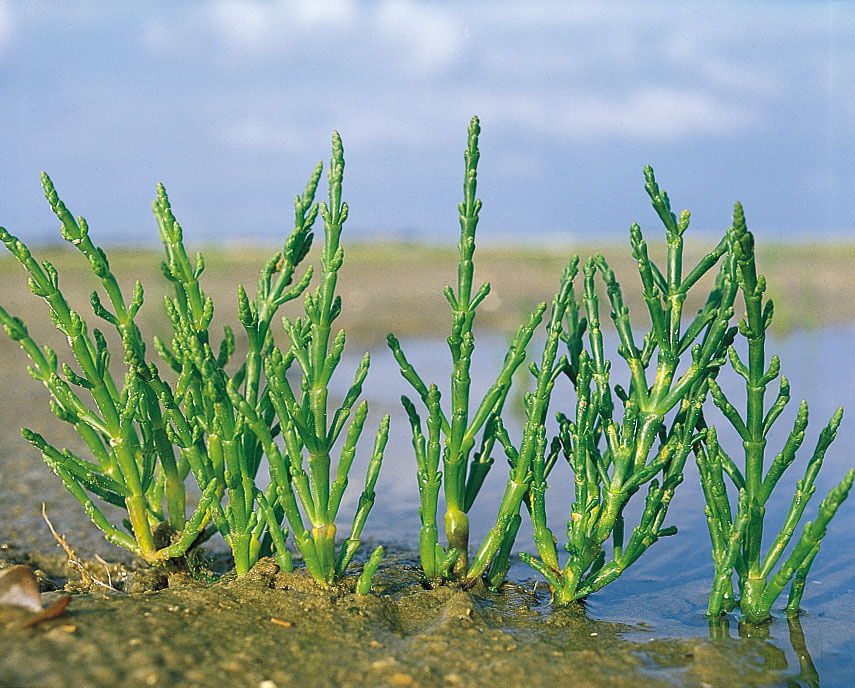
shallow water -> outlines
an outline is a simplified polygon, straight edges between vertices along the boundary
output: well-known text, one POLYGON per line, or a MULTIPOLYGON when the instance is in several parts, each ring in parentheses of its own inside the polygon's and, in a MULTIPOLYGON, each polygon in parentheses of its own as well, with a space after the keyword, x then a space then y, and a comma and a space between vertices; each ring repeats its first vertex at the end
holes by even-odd
MULTIPOLYGON (((611 652, 622 646, 633 658, 631 676, 649 677, 651 685, 807 685, 850 686, 855 679, 855 662, 851 650, 855 641, 855 553, 849 535, 855 528, 855 500, 846 502, 835 517, 810 575, 802 605, 808 611, 800 617, 800 628, 787 623, 782 615, 762 630, 739 628, 736 617, 711 628, 703 615, 712 567, 696 472, 690 458, 684 483, 677 492, 667 522, 680 525, 679 535, 658 542, 616 582, 591 597, 586 606, 586 624, 606 623, 615 640, 611 652)), ((17 429, 23 423, 72 446, 76 438, 49 415, 44 391, 23 373, 23 358, 5 337, 0 343, 4 372, 10 372, 0 383, 0 424, 11 440, 0 449, 0 542, 13 542, 19 550, 47 553, 56 549, 40 517, 40 502, 46 502, 52 520, 82 555, 116 559, 121 554, 105 542, 31 448, 18 438, 17 429)), ((770 441, 770 454, 780 448, 801 397, 810 403, 811 421, 800 458, 779 485, 780 501, 769 509, 768 524, 779 524, 820 429, 837 406, 850 404, 855 382, 855 366, 849 353, 855 334, 853 327, 838 327, 781 336, 767 348, 780 356, 794 396, 770 441)), ((371 407, 368 426, 375 425, 384 411, 394 413, 390 443, 378 486, 378 500, 366 526, 366 535, 401 552, 412 551, 418 538, 418 498, 408 426, 397 399, 409 391, 386 349, 372 351, 373 361, 365 391, 371 407)), ((808 519, 826 492, 855 461, 855 421, 845 418, 837 439, 828 452, 808 519)), ((408 357, 428 382, 436 381, 444 392, 448 385, 449 354, 443 340, 403 341, 408 357)), ((472 542, 479 543, 494 518, 506 476, 499 456, 472 513, 472 542)), ((505 355, 502 337, 480 336, 473 366, 473 394, 484 393, 505 355)), ((558 464, 548 494, 551 525, 560 541, 571 479, 565 465, 558 464)), ((542 580, 518 560, 511 568, 510 578, 536 593, 539 612, 551 618, 542 580)), ((353 511, 370 439, 365 436, 342 510, 343 522, 353 511)), ((351 351, 345 357, 335 382, 345 389, 361 352, 351 351)), ((523 522, 517 548, 534 552, 530 524, 523 522)), ((713 410, 709 411, 726 446, 736 447, 713 410)), ((726 369, 719 380, 726 389, 737 383, 726 369)), ((567 390, 555 389, 555 408, 568 407, 560 402, 567 390)), ((508 423, 513 437, 518 437, 519 419, 508 423)), ((518 395, 507 404, 519 407, 518 395)))

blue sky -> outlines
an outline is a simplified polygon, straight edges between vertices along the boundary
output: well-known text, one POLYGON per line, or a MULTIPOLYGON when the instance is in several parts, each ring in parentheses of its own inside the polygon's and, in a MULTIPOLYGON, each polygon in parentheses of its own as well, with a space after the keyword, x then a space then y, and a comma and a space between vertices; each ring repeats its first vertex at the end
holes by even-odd
POLYGON ((57 235, 57 225, 41 195, 38 173, 47 169, 73 213, 86 215, 95 236, 104 243, 156 240, 156 226, 149 210, 157 180, 165 183, 187 237, 201 241, 275 239, 291 227, 291 201, 318 160, 328 158, 330 131, 341 131, 347 159, 345 186, 351 235, 454 241, 467 122, 473 113, 482 117, 480 192, 483 202, 481 241, 622 237, 634 219, 652 234, 656 224, 643 189, 642 166, 649 162, 677 208, 691 208, 697 233, 710 235, 726 228, 735 199, 744 202, 750 227, 763 239, 841 238, 855 236, 855 2, 436 2, 329 0, 225 0, 131 3, 104 0, 0 2, 0 152, 0 224, 34 242, 57 235))

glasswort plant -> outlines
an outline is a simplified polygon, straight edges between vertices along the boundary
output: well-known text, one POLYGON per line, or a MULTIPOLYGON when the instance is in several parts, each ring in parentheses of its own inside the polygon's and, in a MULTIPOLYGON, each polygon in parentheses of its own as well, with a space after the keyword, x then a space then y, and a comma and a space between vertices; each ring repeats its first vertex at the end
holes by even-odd
MULTIPOLYGON (((313 203, 323 166, 318 164, 303 193, 295 198, 295 226, 284 246, 262 269, 255 298, 238 288, 238 315, 247 335, 247 354, 232 375, 226 369, 235 351, 234 335, 228 327, 215 355, 209 330, 215 307, 199 282, 205 265, 200 253, 191 261, 183 245, 183 232, 161 185, 153 207, 167 256, 161 270, 174 289, 164 304, 174 333, 170 345, 155 337, 156 351, 178 377, 174 387, 162 379, 155 365, 146 361, 146 348, 134 320, 143 303, 143 289, 138 282, 128 305, 103 251, 92 243, 85 219, 71 216, 46 175, 42 179, 47 199, 62 224, 62 236, 83 253, 107 294, 111 311, 94 291, 90 300, 95 314, 115 328, 121 338, 127 373, 120 389, 110 373, 107 339, 99 329, 92 329, 68 304, 59 287, 59 274, 49 261, 37 262, 23 243, 0 227, 0 238, 30 275, 30 290, 49 304, 52 321, 67 337, 80 374, 67 364, 60 366, 55 351, 35 344, 22 321, 0 308, 0 323, 31 359, 31 374, 50 390, 54 414, 74 426, 95 461, 56 448, 32 430, 23 431, 108 539, 157 566, 184 556, 190 549, 218 531, 232 549, 237 575, 245 574, 261 555, 273 554, 284 571, 292 570, 286 521, 311 574, 325 584, 341 577, 360 545, 360 534, 375 498, 374 488, 388 435, 389 417, 382 421, 349 538, 335 558, 336 519, 367 412, 367 403, 359 405, 348 428, 334 480, 330 480, 330 452, 344 430, 369 368, 367 353, 344 400, 328 422, 327 385, 341 358, 345 339, 343 330, 331 341, 331 326, 342 308, 334 289, 344 256, 339 237, 348 211, 340 196, 344 164, 340 137, 334 134, 329 203, 313 203), (324 218, 325 234, 320 283, 315 293, 305 295, 306 320, 283 321, 291 345, 283 352, 275 346, 270 324, 279 307, 305 293, 313 274, 310 267, 295 284, 294 273, 310 249, 317 212, 324 218), (110 522, 92 496, 127 509, 125 531, 110 522), (185 480, 190 472, 203 490, 197 506, 187 518, 185 480), (302 371, 299 396, 294 395, 286 376, 294 360, 302 371), (266 454, 272 479, 264 491, 257 488, 258 471, 266 454), (311 535, 303 527, 297 497, 312 525, 311 535), (95 409, 91 409, 74 388, 88 391, 95 409), (302 450, 308 451, 309 476, 302 468, 302 450), (280 433, 285 447, 284 455, 277 443, 280 433)), ((367 592, 383 551, 379 547, 366 566, 358 589, 367 592)))
MULTIPOLYGON (((305 296, 305 319, 282 320, 290 344, 284 352, 274 347, 264 359, 264 370, 268 383, 269 404, 278 418, 284 442, 284 452, 276 443, 266 415, 255 410, 231 383, 228 387, 229 395, 260 442, 268 458, 271 481, 275 494, 261 499, 272 505, 277 499, 309 571, 317 581, 328 584, 341 577, 358 549, 362 530, 375 499, 375 487, 389 433, 389 415, 383 418, 376 436, 374 448, 350 533, 335 556, 336 519, 368 411, 367 402, 363 401, 356 409, 353 419, 347 424, 368 371, 370 356, 366 353, 357 369, 353 382, 339 407, 329 416, 329 383, 340 362, 345 343, 344 329, 331 339, 332 324, 341 312, 341 297, 335 293, 338 276, 345 255, 339 240, 349 209, 341 199, 344 159, 342 142, 337 132, 333 136, 333 155, 329 169, 329 202, 319 204, 324 224, 325 240, 321 258, 322 268, 318 288, 305 296), (331 474, 331 453, 347 425, 347 432, 340 452, 335 478, 331 474), (291 386, 287 374, 295 360, 301 376, 298 394, 291 386), (311 535, 305 527, 297 501, 312 526, 311 535), (303 451, 307 453, 308 475, 303 466, 303 451)), ((383 549, 378 548, 367 566, 368 571, 376 570, 383 549)), ((249 313, 241 318, 247 327, 254 328, 255 314, 249 313)))
POLYGON ((278 307, 304 293, 313 274, 310 266, 296 284, 292 284, 295 269, 307 254, 312 242, 312 227, 319 209, 313 202, 322 167, 317 165, 302 195, 295 198, 295 225, 282 250, 270 258, 261 271, 255 299, 251 302, 242 286, 238 290, 238 315, 247 333, 248 347, 245 357, 232 377, 225 371, 235 351, 234 335, 228 325, 216 355, 212 349, 209 328, 213 314, 213 301, 205 295, 199 280, 205 265, 201 253, 191 262, 183 245, 183 230, 174 215, 164 187, 160 186, 153 207, 166 255, 161 272, 173 286, 174 296, 164 298, 166 312, 173 329, 171 347, 155 337, 153 342, 160 356, 179 377, 174 391, 159 377, 154 366, 149 366, 148 385, 155 391, 162 404, 168 439, 179 449, 185 474, 189 468, 200 487, 215 480, 217 497, 209 513, 215 527, 232 549, 237 575, 245 574, 261 555, 274 553, 282 568, 290 571, 291 563, 280 528, 281 514, 267 507, 277 499, 273 488, 268 486, 266 498, 254 485, 264 451, 244 417, 251 412, 262 416, 270 428, 274 427, 268 389, 262 388, 261 361, 274 347, 270 325, 278 307), (226 393, 231 388, 243 401, 244 409, 226 393), (228 500, 223 508, 220 501, 227 493, 228 500))
POLYGON ((76 372, 68 363, 59 366, 57 354, 49 347, 39 348, 29 335, 24 322, 0 308, 0 319, 8 335, 19 343, 31 360, 30 374, 51 392, 51 409, 58 418, 73 425, 95 460, 81 458, 69 450, 58 450, 37 433, 24 428, 23 436, 41 451, 47 464, 61 479, 109 541, 131 551, 154 565, 185 554, 203 531, 208 508, 217 501, 217 484, 214 479, 204 482, 202 497, 190 519, 185 516, 184 468, 177 463, 172 445, 167 437, 158 395, 149 383, 152 371, 144 362, 145 348, 134 319, 143 302, 143 288, 137 281, 130 304, 124 298, 104 252, 92 243, 85 218, 74 219, 58 196, 49 177, 43 173, 42 182, 48 203, 62 224, 62 236, 86 257, 94 274, 100 279, 114 311, 110 312, 94 291, 91 298, 94 313, 119 331, 127 369, 123 386, 119 387, 110 372, 106 336, 96 328, 91 330, 81 315, 70 307, 59 286, 59 273, 49 261, 36 262, 25 244, 0 227, 0 238, 28 273, 30 291, 47 302, 53 322, 66 337, 80 372, 76 372), (127 532, 112 524, 89 494, 126 509, 128 515, 127 532), (170 544, 158 547, 154 531, 164 523, 175 533, 170 544), (95 409, 88 407, 80 396, 91 396, 95 409), (166 496, 166 512, 161 503, 166 496))
POLYGON ((468 514, 494 461, 492 455, 498 418, 507 397, 514 373, 524 360, 526 348, 545 310, 545 304, 541 305, 517 331, 495 383, 487 391, 473 414, 471 409, 470 370, 475 341, 472 330, 477 308, 489 293, 491 284, 485 283, 473 293, 475 234, 482 202, 476 198, 480 125, 477 116, 470 121, 465 155, 464 199, 459 205, 460 236, 457 290, 447 285, 444 294, 452 309, 452 325, 448 343, 452 359, 450 416, 442 411, 437 387, 425 383, 407 359, 396 337, 388 334, 388 344, 401 368, 401 373, 420 397, 428 410, 428 439, 426 443, 415 405, 405 396, 401 399, 411 421, 420 495, 420 552, 422 567, 427 577, 446 576, 463 577, 468 569, 469 523, 468 514), (448 552, 438 544, 437 505, 440 484, 444 487, 446 510, 444 521, 448 552), (440 451, 440 436, 444 437, 444 447, 440 451), (439 472, 440 453, 444 472, 439 472))
POLYGON ((783 375, 775 402, 766 405, 766 388, 780 375, 780 361, 776 355, 766 364, 766 332, 773 318, 773 303, 764 300, 765 278, 757 273, 754 238, 747 228, 742 207, 737 202, 728 238, 732 258, 733 281, 737 282, 744 301, 746 315, 739 321, 739 332, 747 344, 747 364, 732 346, 728 350, 731 368, 745 380, 746 402, 744 415, 731 403, 715 380, 709 381, 713 400, 743 441, 744 473, 720 445, 715 430, 711 427, 696 455, 706 503, 706 514, 712 545, 715 573, 707 614, 716 617, 738 605, 747 621, 758 623, 770 619, 772 606, 789 583, 790 590, 786 614, 797 615, 808 572, 818 552, 828 524, 848 494, 855 478, 855 469, 851 469, 821 503, 815 520, 805 523, 802 533, 785 558, 786 551, 815 489, 815 482, 826 452, 834 438, 842 418, 842 408, 837 410, 821 433, 803 478, 799 480, 783 526, 763 556, 762 551, 766 506, 783 474, 795 460, 797 451, 803 442, 808 420, 807 403, 801 403, 792 429, 780 453, 767 465, 765 459, 768 434, 790 400, 790 384, 783 375), (725 474, 738 490, 738 501, 734 512, 728 497, 725 474), (739 598, 733 594, 732 577, 734 570, 738 577, 739 598))
POLYGON ((723 257, 727 245, 724 239, 687 274, 683 275, 683 235, 690 223, 687 210, 678 219, 671 211, 668 196, 656 183, 652 168, 645 168, 646 189, 665 228, 668 249, 667 268, 664 275, 650 258, 638 224, 631 225, 631 241, 652 326, 638 348, 619 284, 602 254, 589 259, 584 268, 584 305, 587 319, 579 320, 571 286, 564 286, 562 315, 551 322, 543 366, 537 372, 539 389, 547 366, 547 354, 560 337, 566 340, 572 362, 563 365, 576 389, 576 410, 574 422, 559 412, 559 434, 547 453, 545 414, 532 415, 527 404, 526 438, 519 452, 505 442, 513 473, 525 466, 530 487, 526 503, 531 514, 540 560, 523 553, 521 559, 548 579, 556 602, 563 604, 591 594, 615 579, 660 537, 676 534, 676 528, 662 525, 689 453, 699 439, 695 430, 707 393, 707 380, 724 361, 721 357, 722 342, 727 341, 735 288, 722 270, 704 305, 684 330, 681 311, 689 290, 723 257), (548 527, 545 503, 546 480, 561 449, 574 474, 575 499, 567 526, 567 562, 560 566, 555 537, 548 527), (631 372, 628 391, 610 382, 611 363, 605 358, 595 281, 598 272, 604 281, 620 343, 618 351, 631 372), (643 484, 648 484, 645 508, 628 541, 624 540, 624 509, 643 484), (538 448, 525 463, 520 461, 533 436, 540 437, 538 448), (678 376, 682 354, 691 353, 691 364, 678 376), (623 403, 622 420, 614 420, 615 396, 623 403), (650 383, 647 372, 656 353, 655 375, 650 383), (604 543, 612 538, 611 561, 607 561, 604 543), (587 328, 590 351, 583 349, 581 338, 587 328), (677 408, 669 426, 666 416, 677 408), (561 330, 566 313, 566 333, 561 330), (654 479, 661 471, 662 483, 654 479))

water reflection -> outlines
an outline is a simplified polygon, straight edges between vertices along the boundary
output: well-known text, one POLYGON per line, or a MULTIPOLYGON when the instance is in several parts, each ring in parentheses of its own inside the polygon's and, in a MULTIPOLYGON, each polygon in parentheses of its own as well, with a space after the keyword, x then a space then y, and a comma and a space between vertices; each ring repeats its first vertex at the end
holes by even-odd
MULTIPOLYGON (((768 624, 756 625, 740 622, 736 624, 737 635, 739 639, 756 642, 756 648, 765 665, 766 670, 781 672, 790 670, 787 652, 773 641, 773 630, 778 630, 784 620, 776 620, 768 624)), ((813 688, 820 688, 820 677, 807 646, 805 635, 799 617, 787 617, 789 646, 798 663, 798 673, 783 677, 788 688, 804 687, 813 688)), ((731 631, 732 619, 727 614, 717 618, 709 620, 709 634, 711 640, 720 641, 733 638, 731 631)))
POLYGON ((797 679, 805 682, 810 688, 819 687, 819 675, 806 645, 804 633, 802 629, 801 623, 798 617, 788 618, 789 634, 790 643, 798 659, 800 667, 800 671, 797 679))

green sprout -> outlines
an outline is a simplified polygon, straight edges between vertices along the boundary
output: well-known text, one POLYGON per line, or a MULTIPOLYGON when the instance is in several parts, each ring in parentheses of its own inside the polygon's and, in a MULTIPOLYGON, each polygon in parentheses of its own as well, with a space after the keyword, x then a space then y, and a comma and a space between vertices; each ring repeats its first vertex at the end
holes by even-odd
MULTIPOLYGON (((266 398, 270 408, 256 409, 231 383, 227 387, 229 395, 256 437, 268 459, 271 481, 270 493, 263 497, 272 507, 274 503, 282 510, 308 570, 317 581, 330 585, 343 575, 360 545, 360 536, 375 497, 375 487, 389 433, 389 415, 382 419, 349 535, 336 554, 336 519, 368 411, 367 401, 361 402, 348 422, 368 372, 370 357, 366 352, 356 371, 353 382, 338 408, 330 416, 328 385, 341 359, 345 343, 345 333, 342 329, 332 338, 332 324, 341 312, 341 297, 334 293, 345 253, 339 241, 349 208, 341 199, 344 162, 342 142, 337 132, 333 134, 333 154, 329 170, 329 202, 319 204, 324 224, 325 239, 321 257, 322 268, 318 288, 305 296, 305 319, 282 320, 290 345, 283 351, 273 346, 262 362, 268 384, 266 398), (335 476, 331 474, 332 452, 347 425, 345 438, 340 450, 335 476), (296 361, 301 381, 296 394, 287 376, 296 361), (277 416, 285 450, 277 442, 269 424, 277 416), (311 533, 306 529, 300 507, 311 525, 311 533), (304 469, 304 450, 307 455, 308 473, 304 469)), ((382 548, 377 549, 365 569, 368 582, 379 564, 382 548)), ((241 317, 249 329, 255 327, 255 315, 241 317)), ((359 590, 368 590, 363 582, 359 590)), ((275 517, 269 527, 274 530, 275 517)))
POLYGON ((468 568, 469 512, 493 463, 492 452, 496 437, 497 422, 510 389, 513 375, 524 360, 526 348, 547 306, 542 303, 517 331, 495 382, 486 392, 477 408, 472 412, 470 367, 475 345, 473 326, 477 307, 490 292, 490 283, 484 283, 473 293, 475 234, 482 203, 476 196, 480 125, 477 117, 473 117, 469 125, 467 147, 465 151, 464 199, 459 205, 460 236, 457 291, 446 285, 444 294, 452 309, 452 325, 448 343, 452 359, 450 414, 442 411, 437 386, 427 385, 407 359, 397 338, 392 334, 388 334, 388 344, 400 366, 402 375, 418 394, 428 410, 428 441, 424 437, 416 407, 407 397, 401 397, 412 427, 420 497, 420 555, 426 577, 464 577, 468 568), (437 505, 440 486, 444 487, 446 508, 444 524, 449 549, 443 549, 438 542, 437 505), (440 448, 440 437, 444 437, 444 447, 440 448), (438 471, 441 455, 443 472, 438 471))
POLYGON ((808 408, 806 402, 801 403, 792 429, 781 451, 770 463, 766 463, 767 435, 790 400, 790 386, 786 377, 781 376, 779 391, 771 405, 766 403, 766 388, 780 375, 781 365, 776 355, 766 362, 766 332, 773 318, 773 303, 767 299, 764 304, 765 278, 757 273, 753 234, 748 231, 742 207, 737 202, 728 238, 733 259, 732 270, 745 304, 745 315, 739 322, 739 332, 747 343, 747 365, 732 346, 728 350, 731 368, 745 380, 746 404, 744 415, 728 400, 721 388, 714 380, 709 381, 713 401, 741 437, 744 454, 744 473, 719 444, 715 430, 711 427, 696 455, 706 503, 706 514, 712 545, 715 573, 707 614, 713 618, 738 606, 748 622, 759 623, 771 618, 771 608, 788 584, 790 589, 786 615, 797 615, 808 572, 818 552, 829 522, 847 496, 855 478, 855 469, 850 470, 821 503, 815 520, 806 522, 801 535, 784 557, 815 488, 815 482, 826 452, 834 438, 842 417, 842 408, 837 410, 821 433, 803 478, 799 480, 783 526, 763 556, 762 550, 765 510, 780 478, 795 460, 797 451, 803 442, 808 421, 808 408), (725 474, 739 494, 735 510, 729 501, 725 474), (739 596, 734 595, 732 577, 734 570, 738 577, 739 596))

